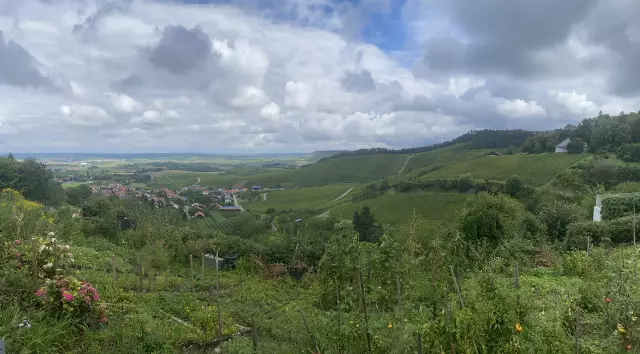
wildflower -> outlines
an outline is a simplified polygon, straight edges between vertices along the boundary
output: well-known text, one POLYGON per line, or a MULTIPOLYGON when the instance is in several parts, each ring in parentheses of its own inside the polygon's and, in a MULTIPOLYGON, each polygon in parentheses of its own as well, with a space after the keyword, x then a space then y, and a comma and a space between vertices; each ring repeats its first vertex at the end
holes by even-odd
POLYGON ((94 301, 98 301, 99 299, 99 294, 96 292, 94 292, 93 295, 93 299, 94 301))
POLYGON ((21 240, 17 239, 15 241, 15 245, 21 245, 21 240))
POLYGON ((38 290, 35 293, 37 297, 42 297, 46 296, 47 291, 45 290, 47 289, 42 288, 38 290))
POLYGON ((612 299, 608 297, 606 299, 605 297, 605 302, 609 303, 612 302, 612 299))
POLYGON ((523 332, 524 329, 518 321, 515 326, 516 331, 519 333, 523 332))
MULTIPOLYGON (((55 233, 54 232, 50 232, 49 231, 48 236, 50 236, 50 237, 55 235, 55 233)), ((52 240, 55 241, 55 239, 52 240)))
POLYGON ((50 263, 48 263, 44 265, 43 266, 44 269, 48 269, 52 267, 53 265, 53 264, 49 262, 50 263))
POLYGON ((20 258, 21 257, 20 253, 15 253, 16 258, 20 258))
POLYGON ((618 332, 622 334, 626 333, 625 332, 625 330, 624 326, 623 326, 620 324, 618 324, 617 327, 618 332))
POLYGON ((108 318, 106 316, 102 316, 99 320, 100 323, 104 323, 108 321, 108 318))
POLYGON ((625 347, 626 350, 631 350, 632 347, 631 344, 627 344, 625 347))
POLYGON ((390 329, 394 327, 393 326, 390 322, 387 327, 388 328, 390 329))

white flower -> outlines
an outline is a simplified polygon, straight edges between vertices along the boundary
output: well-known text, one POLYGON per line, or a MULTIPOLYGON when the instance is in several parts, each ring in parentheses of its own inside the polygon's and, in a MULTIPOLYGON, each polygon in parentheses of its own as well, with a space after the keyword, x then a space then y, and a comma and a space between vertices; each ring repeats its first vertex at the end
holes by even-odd
POLYGON ((70 246, 69 245, 65 245, 64 248, 65 251, 69 251, 70 250, 70 246))
POLYGON ((44 265, 43 268, 48 269, 52 267, 53 265, 52 263, 48 263, 44 265))
POLYGON ((41 252, 47 248, 44 244, 41 244, 39 250, 41 252))
POLYGON ((49 231, 48 236, 53 236, 56 234, 54 232, 50 232, 49 231))
POLYGON ((57 241, 55 240, 57 239, 53 238, 52 237, 51 242, 55 243, 57 241))

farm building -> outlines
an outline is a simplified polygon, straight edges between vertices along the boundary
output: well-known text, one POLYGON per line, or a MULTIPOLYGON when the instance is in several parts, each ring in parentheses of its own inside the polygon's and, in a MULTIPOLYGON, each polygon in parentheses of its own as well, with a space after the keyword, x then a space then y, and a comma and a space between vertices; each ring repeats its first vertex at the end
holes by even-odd
POLYGON ((560 143, 555 146, 555 152, 558 153, 566 153, 567 151, 567 147, 571 140, 570 138, 567 138, 560 143))

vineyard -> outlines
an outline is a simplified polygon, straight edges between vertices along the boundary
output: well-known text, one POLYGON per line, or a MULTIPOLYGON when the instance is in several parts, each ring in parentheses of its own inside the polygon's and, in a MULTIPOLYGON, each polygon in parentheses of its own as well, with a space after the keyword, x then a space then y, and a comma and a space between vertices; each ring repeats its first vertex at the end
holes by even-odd
MULTIPOLYGON (((318 187, 297 188, 288 190, 267 192, 267 200, 262 199, 256 202, 243 204, 243 206, 253 211, 264 212, 269 208, 275 208, 276 210, 289 209, 297 210, 317 207, 323 205, 330 203, 353 186, 346 184, 337 184, 318 187)), ((346 195, 344 198, 348 198, 346 195)))
POLYGON ((280 186, 286 187, 297 186, 305 187, 341 183, 366 183, 397 174, 405 162, 407 155, 367 155, 363 156, 349 156, 326 160, 302 168, 285 170, 247 176, 241 179, 248 179, 248 185, 258 185, 273 188, 280 186))
POLYGON ((437 170, 420 177, 419 180, 430 180, 440 178, 456 178, 461 175, 469 173, 475 179, 485 179, 503 181, 508 179, 514 175, 520 176, 525 184, 536 186, 541 186, 547 183, 555 176, 580 160, 584 157, 583 155, 561 154, 537 154, 534 155, 487 156, 437 170))
POLYGON ((238 180, 238 178, 234 176, 230 176, 222 175, 216 172, 200 172, 178 171, 167 171, 167 172, 155 174, 151 184, 160 187, 164 187, 173 189, 177 189, 198 183, 199 177, 201 185, 213 186, 223 188, 228 188, 238 180))
POLYGON ((431 221, 442 221, 455 220, 467 201, 469 196, 463 194, 453 193, 424 193, 402 194, 388 193, 378 197, 353 203, 349 203, 334 207, 330 212, 330 216, 341 217, 347 219, 351 218, 356 210, 358 210, 365 205, 369 206, 375 215, 375 218, 383 224, 395 225, 407 223, 411 220, 414 208, 418 218, 431 221))
MULTIPOLYGON (((406 174, 419 168, 427 166, 440 165, 449 165, 484 156, 488 153, 495 150, 487 149, 480 149, 474 150, 462 149, 460 145, 456 145, 448 147, 414 155, 408 164, 404 172, 406 174)), ((499 152, 506 149, 498 149, 499 152)))

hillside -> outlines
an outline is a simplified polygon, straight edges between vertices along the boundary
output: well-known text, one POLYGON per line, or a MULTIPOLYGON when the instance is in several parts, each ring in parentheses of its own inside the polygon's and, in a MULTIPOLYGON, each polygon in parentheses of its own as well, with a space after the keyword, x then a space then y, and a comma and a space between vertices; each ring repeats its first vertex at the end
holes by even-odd
POLYGON ((547 183, 560 172, 564 171, 582 159, 585 155, 560 154, 551 153, 547 154, 523 155, 486 156, 443 168, 426 174, 418 178, 418 180, 428 180, 440 178, 456 178, 464 174, 471 174, 473 179, 484 179, 504 181, 515 175, 520 176, 525 184, 536 186, 541 186, 547 183))
POLYGON ((255 202, 247 203, 243 203, 243 207, 252 211, 263 212, 272 207, 277 210, 290 209, 298 210, 317 207, 323 205, 327 205, 338 198, 354 186, 346 184, 339 184, 337 185, 330 185, 317 187, 297 188, 287 190, 266 192, 266 198, 255 202))

